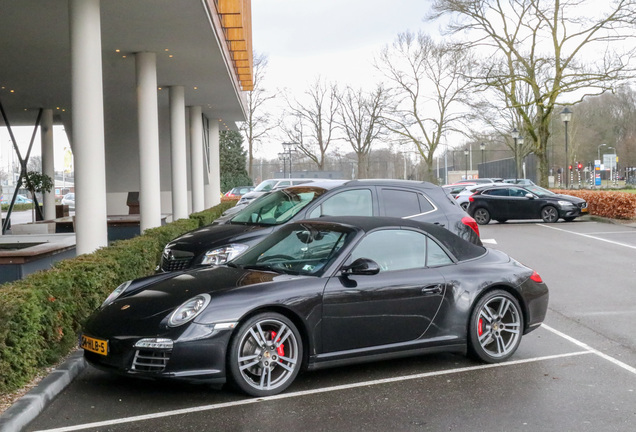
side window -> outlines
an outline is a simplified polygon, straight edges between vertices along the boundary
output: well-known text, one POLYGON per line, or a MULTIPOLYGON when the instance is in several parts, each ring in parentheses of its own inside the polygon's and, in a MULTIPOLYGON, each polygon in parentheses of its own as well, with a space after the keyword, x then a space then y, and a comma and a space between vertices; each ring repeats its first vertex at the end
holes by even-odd
POLYGON ((484 195, 499 196, 509 196, 509 192, 508 188, 500 188, 498 189, 493 189, 486 191, 483 192, 484 195))
POLYGON ((309 214, 308 218, 317 218, 323 216, 373 216, 372 194, 370 190, 366 189, 356 189, 342 192, 328 198, 317 207, 309 214))
POLYGON ((517 188, 510 188, 509 193, 510 196, 513 197, 525 197, 526 193, 528 192, 523 189, 517 188))
POLYGON ((373 232, 367 235, 356 247, 353 251, 349 260, 351 262, 359 258, 366 258, 371 259, 378 263, 382 272, 418 268, 422 268, 426 266, 426 256, 427 236, 418 232, 406 230, 399 230, 385 230, 373 232))
POLYGON ((275 187, 276 189, 280 189, 285 188, 291 185, 291 182, 289 181, 279 181, 275 187))
POLYGON ((403 217, 415 215, 421 213, 418 195, 416 192, 407 191, 395 189, 381 189, 382 207, 383 205, 384 215, 392 217, 403 217))
POLYGON ((451 264, 454 262, 451 259, 441 247, 434 241, 429 238, 427 240, 427 258, 426 263, 427 267, 432 267, 451 264))

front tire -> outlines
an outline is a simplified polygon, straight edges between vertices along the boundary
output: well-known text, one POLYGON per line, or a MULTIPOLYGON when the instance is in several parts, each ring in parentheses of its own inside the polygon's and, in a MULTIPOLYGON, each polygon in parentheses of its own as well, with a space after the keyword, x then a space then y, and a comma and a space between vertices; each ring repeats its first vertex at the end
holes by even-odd
POLYGON ((468 352, 471 357, 487 363, 498 363, 509 359, 516 351, 521 341, 523 330, 523 316, 518 301, 508 292, 501 290, 493 290, 484 295, 476 304, 471 314, 468 331, 468 352))
POLYGON ((559 217, 558 211, 555 207, 551 206, 545 206, 541 211, 541 215, 544 222, 549 223, 556 223, 559 217))
POLYGON ((238 329, 230 344, 228 355, 228 368, 231 380, 242 391, 252 396, 261 397, 273 395, 283 392, 293 382, 301 367, 303 356, 302 340, 298 331, 292 322, 284 316, 273 312, 266 312, 254 316, 245 321, 238 329))
POLYGON ((491 218, 490 214, 488 210, 484 208, 480 208, 476 209, 473 216, 476 222, 480 225, 485 225, 489 223, 491 219, 491 218))

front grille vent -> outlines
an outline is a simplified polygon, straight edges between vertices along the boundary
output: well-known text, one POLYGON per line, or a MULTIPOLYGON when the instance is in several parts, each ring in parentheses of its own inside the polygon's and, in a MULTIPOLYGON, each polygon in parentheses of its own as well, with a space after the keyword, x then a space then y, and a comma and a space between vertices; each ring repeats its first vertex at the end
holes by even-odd
POLYGON ((161 270, 168 272, 181 270, 189 268, 194 257, 194 253, 168 248, 166 248, 162 254, 161 265, 161 270))
POLYGON ((171 351, 167 350, 149 350, 146 349, 142 350, 137 350, 134 357, 132 365, 132 369, 139 372, 161 373, 165 369, 170 358, 171 351))
POLYGON ((162 257, 162 262, 161 267, 163 271, 169 272, 181 270, 189 268, 192 260, 193 259, 189 257, 183 258, 179 258, 167 259, 164 257, 162 257))

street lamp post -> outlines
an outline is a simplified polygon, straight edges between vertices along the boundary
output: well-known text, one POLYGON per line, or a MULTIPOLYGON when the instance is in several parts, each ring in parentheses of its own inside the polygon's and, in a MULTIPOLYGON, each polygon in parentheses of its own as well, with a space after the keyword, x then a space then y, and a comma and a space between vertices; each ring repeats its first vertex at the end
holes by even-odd
POLYGON ((482 169, 485 171, 484 151, 486 146, 486 144, 482 142, 483 143, 480 143, 481 156, 482 162, 482 169))
POLYGON ((296 143, 284 142, 286 143, 282 143, 283 149, 284 147, 284 152, 287 156, 289 160, 289 164, 290 168, 289 173, 289 178, 292 178, 292 153, 294 150, 297 144, 296 143))
MULTIPOLYGON (((614 183, 613 175, 613 169, 614 165, 615 164, 611 163, 610 164, 608 183, 608 189, 611 181, 611 183, 614 183)), ((608 145, 607 149, 613 149, 614 151, 614 156, 616 151, 615 147, 609 146, 608 145)))
POLYGON ((519 164, 518 159, 518 145, 523 145, 524 139, 516 128, 514 128, 511 134, 511 135, 514 140, 515 162, 515 184, 517 183, 518 179, 518 168, 519 164))
POLYGON ((566 179, 566 189, 570 188, 569 187, 569 177, 570 175, 568 155, 568 124, 571 120, 572 116, 572 111, 566 106, 560 114, 562 120, 565 126, 565 166, 567 170, 566 179))
POLYGON ((281 152, 282 153, 278 153, 278 157, 283 163, 283 178, 286 178, 286 163, 287 157, 285 153, 281 152))
POLYGON ((468 158, 469 152, 468 150, 464 150, 465 160, 466 161, 465 168, 465 180, 468 180, 468 158))

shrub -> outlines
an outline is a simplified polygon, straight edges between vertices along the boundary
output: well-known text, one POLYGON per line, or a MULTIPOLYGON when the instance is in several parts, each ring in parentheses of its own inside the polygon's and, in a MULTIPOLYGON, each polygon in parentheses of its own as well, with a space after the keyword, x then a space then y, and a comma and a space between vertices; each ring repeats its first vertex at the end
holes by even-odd
POLYGON ((146 230, 144 234, 128 240, 123 240, 89 254, 56 263, 51 269, 29 275, 25 279, 0 286, 0 387, 0 392, 4 393, 15 390, 31 380, 42 368, 58 362, 77 344, 77 336, 83 322, 114 288, 126 280, 138 278, 152 274, 159 262, 164 245, 176 237, 211 222, 233 203, 224 203, 205 211, 194 214, 188 219, 181 219, 161 227, 146 230))
POLYGON ((636 217, 636 195, 631 193, 614 191, 573 190, 554 190, 554 192, 578 197, 586 200, 590 214, 598 216, 616 219, 631 219, 636 217))

